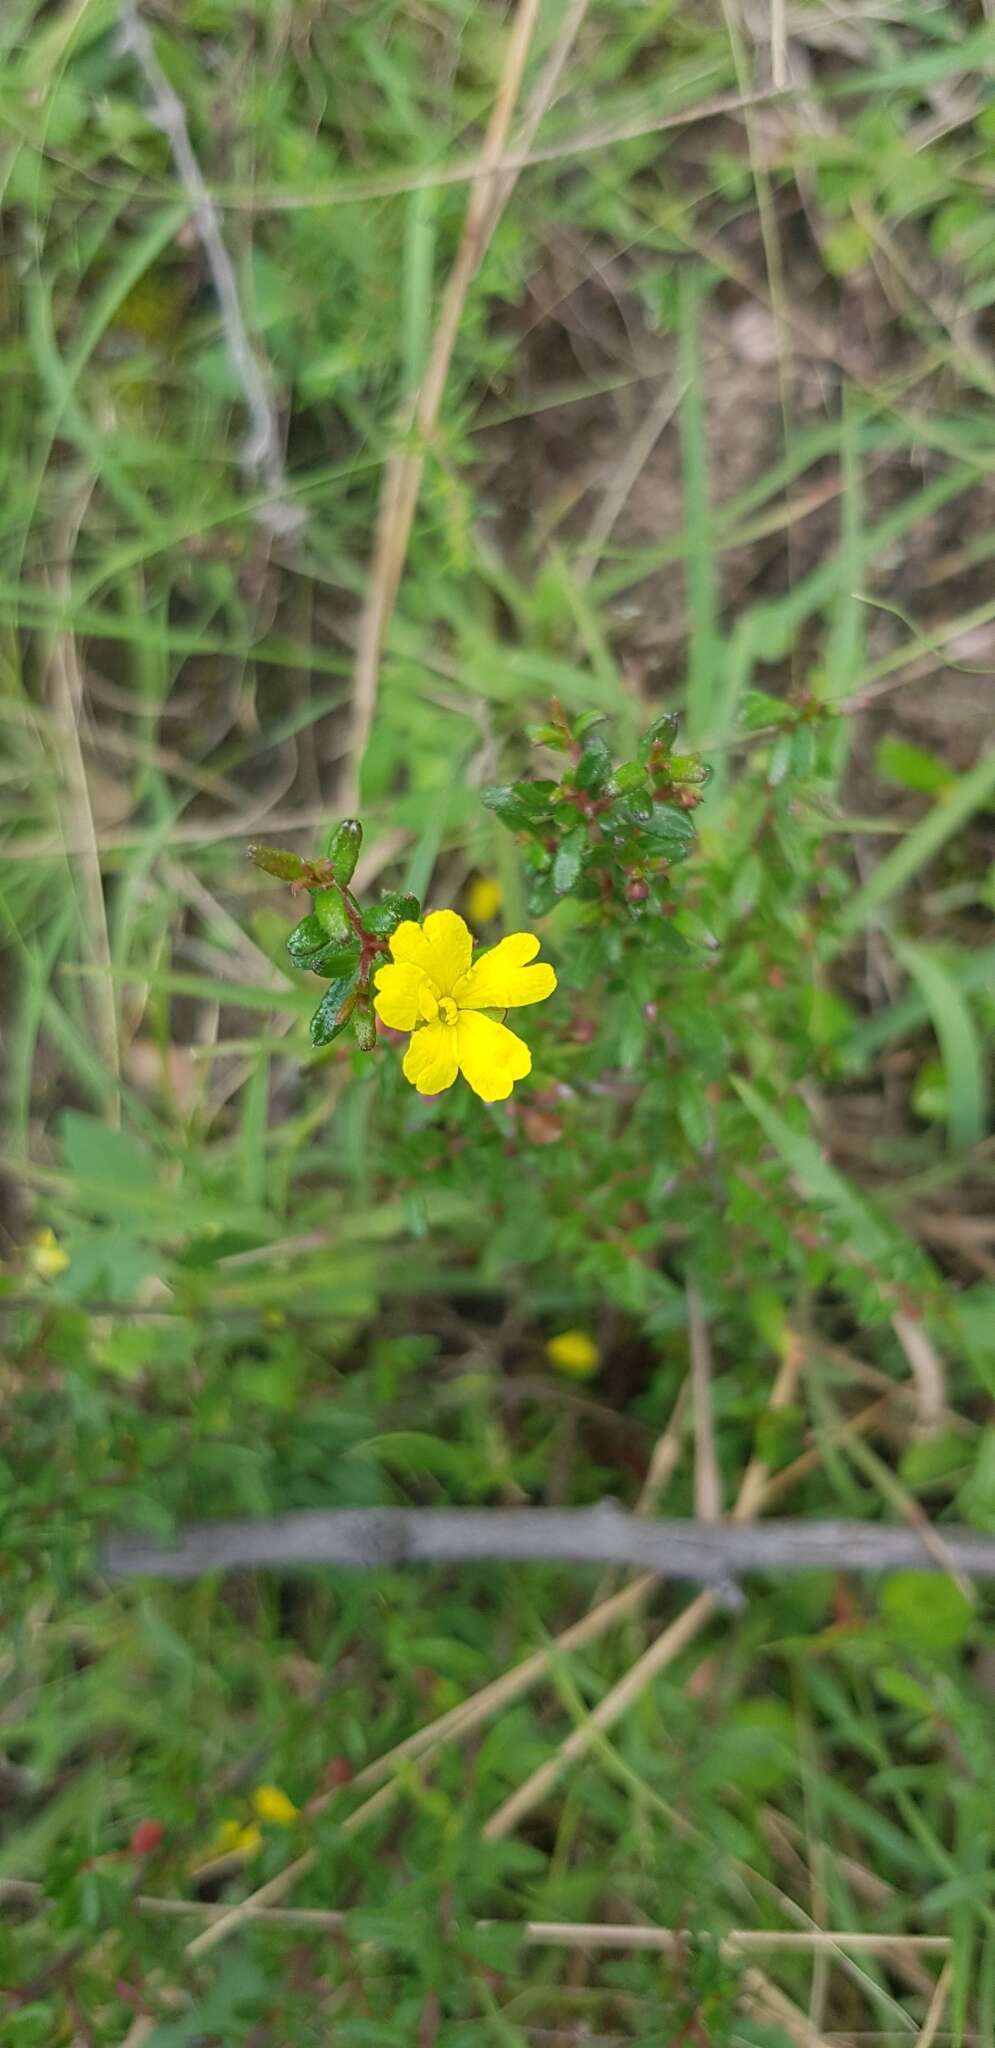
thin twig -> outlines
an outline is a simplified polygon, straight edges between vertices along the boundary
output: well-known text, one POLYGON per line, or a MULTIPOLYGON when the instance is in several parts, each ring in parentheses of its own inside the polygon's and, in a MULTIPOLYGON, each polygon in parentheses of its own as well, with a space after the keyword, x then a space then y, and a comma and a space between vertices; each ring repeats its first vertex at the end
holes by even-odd
POLYGON ((342 205, 363 204, 421 191, 474 183, 485 170, 501 177, 548 164, 559 163, 648 136, 723 118, 734 119, 754 107, 766 105, 786 96, 769 86, 744 94, 734 90, 715 95, 690 106, 634 116, 619 122, 586 128, 537 148, 524 148, 518 141, 493 167, 477 152, 448 164, 343 181, 304 193, 271 191, 255 186, 250 196, 221 191, 216 204, 229 211, 250 210, 255 214, 303 211, 342 205))
POLYGON ((722 1487, 715 1440, 712 1394, 712 1355, 709 1329, 700 1295, 695 1285, 690 1283, 687 1289, 687 1309, 690 1347, 695 1459, 694 1470, 694 1502, 696 1515, 701 1522, 715 1523, 719 1521, 722 1511, 722 1487))
POLYGON ((180 183, 191 208, 192 220, 207 262, 218 303, 226 352, 244 398, 249 417, 249 432, 242 451, 242 468, 250 485, 260 481, 271 495, 255 516, 273 532, 287 536, 300 529, 305 515, 289 500, 278 424, 265 379, 252 346, 241 307, 233 265, 223 237, 218 209, 210 194, 190 139, 185 110, 158 62, 151 34, 135 0, 121 0, 119 46, 133 57, 150 95, 149 118, 167 137, 180 183))
POLYGON ((686 385, 683 377, 673 377, 667 381, 629 443, 592 516, 581 552, 574 566, 575 579, 583 587, 590 582, 626 503, 661 436, 674 417, 684 395, 686 385))
POLYGON ((409 410, 410 442, 390 454, 382 482, 372 568, 357 638, 347 776, 342 805, 348 811, 356 806, 360 768, 374 720, 381 654, 403 569, 425 465, 426 451, 436 429, 454 347, 469 288, 483 258, 513 183, 511 174, 500 180, 495 174, 504 150, 539 12, 540 0, 519 0, 485 139, 480 175, 471 188, 460 242, 448 281, 422 381, 409 410))

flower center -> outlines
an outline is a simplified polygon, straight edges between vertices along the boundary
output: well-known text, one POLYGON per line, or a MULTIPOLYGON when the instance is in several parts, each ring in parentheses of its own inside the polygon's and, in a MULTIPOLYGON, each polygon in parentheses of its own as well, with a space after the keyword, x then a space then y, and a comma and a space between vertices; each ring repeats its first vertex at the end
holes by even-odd
POLYGON ((428 1024, 440 1024, 450 1027, 456 1023, 458 1014, 458 1005, 451 996, 437 997, 430 986, 423 985, 418 994, 418 1006, 421 1017, 428 1024))

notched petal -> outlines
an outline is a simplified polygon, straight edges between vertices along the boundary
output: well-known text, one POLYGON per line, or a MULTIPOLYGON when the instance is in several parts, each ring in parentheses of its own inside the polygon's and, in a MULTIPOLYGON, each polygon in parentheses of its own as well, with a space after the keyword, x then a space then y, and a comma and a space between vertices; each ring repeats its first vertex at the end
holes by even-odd
POLYGON ((539 950, 540 941, 534 934, 518 933, 510 935, 481 957, 456 986, 454 994, 461 1008, 473 1010, 524 1006, 548 998, 558 985, 553 967, 544 962, 528 965, 539 950))
POLYGON ((374 1006, 381 1021, 390 1028, 401 1031, 413 1031, 421 1020, 420 1000, 423 993, 430 993, 424 970, 408 962, 395 962, 379 967, 374 977, 375 993, 374 1006))
POLYGON ((531 1070, 532 1060, 529 1048, 516 1034, 497 1021, 472 1012, 461 1012, 457 1027, 460 1070, 475 1093, 483 1100, 489 1102, 505 1099, 510 1095, 515 1081, 524 1078, 531 1070))
POLYGON ((422 1094, 433 1095, 448 1089, 455 1080, 458 1070, 457 1027, 438 1024, 427 1024, 414 1032, 403 1061, 402 1070, 406 1079, 422 1094))

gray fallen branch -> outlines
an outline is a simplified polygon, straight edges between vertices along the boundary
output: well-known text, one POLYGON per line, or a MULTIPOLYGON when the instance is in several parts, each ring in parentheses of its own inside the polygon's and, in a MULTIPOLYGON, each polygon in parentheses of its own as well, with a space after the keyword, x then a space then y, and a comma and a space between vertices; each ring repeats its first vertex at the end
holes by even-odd
POLYGON ((234 269, 223 237, 218 210, 210 194, 191 141, 185 111, 158 62, 151 34, 135 0, 121 0, 119 46, 133 57, 149 92, 149 118, 167 137, 180 183, 191 208, 191 217, 207 263, 218 302, 226 352, 241 389, 249 418, 249 431, 242 453, 242 467, 251 483, 261 482, 269 494, 269 502, 258 510, 257 519, 275 533, 286 536, 298 530, 303 523, 303 512, 289 501, 277 420, 262 371, 252 346, 241 307, 234 269))
POLYGON ((186 1526, 170 1548, 145 1533, 114 1533, 107 1537, 100 1556, 103 1569, 112 1576, 143 1575, 176 1581, 240 1567, 263 1569, 334 1566, 365 1570, 412 1564, 463 1564, 480 1561, 563 1563, 637 1568, 712 1587, 735 1599, 735 1581, 742 1572, 792 1572, 822 1568, 874 1572, 899 1568, 932 1571, 944 1568, 980 1578, 995 1578, 995 1540, 965 1529, 942 1526, 942 1558, 933 1555, 915 1529, 843 1520, 784 1520, 755 1524, 704 1524, 689 1520, 646 1521, 607 1501, 579 1510, 511 1509, 372 1509, 299 1512, 273 1519, 220 1521, 186 1526))

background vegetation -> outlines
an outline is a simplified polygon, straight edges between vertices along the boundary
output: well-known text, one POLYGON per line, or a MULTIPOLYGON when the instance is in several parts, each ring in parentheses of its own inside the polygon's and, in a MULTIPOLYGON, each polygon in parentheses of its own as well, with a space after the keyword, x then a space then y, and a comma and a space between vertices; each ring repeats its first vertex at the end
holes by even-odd
POLYGON ((103 1528, 321 1505, 587 1503, 840 1515, 995 1530, 995 1263, 989 1073, 995 981, 992 704, 995 525, 995 31, 982 7, 547 0, 537 11, 503 157, 515 167, 478 273, 468 277, 433 432, 410 426, 439 356, 438 324, 518 19, 481 0, 161 0, 145 17, 217 214, 278 444, 246 453, 246 406, 192 194, 130 11, 107 0, 8 0, 0 21, 2 908, 6 974, 0 1715, 0 1985, 10 2048, 462 2044, 988 2042, 995 2037, 993 1623, 983 1592, 948 1575, 756 1580, 738 1617, 662 1583, 583 1624, 611 1587, 595 1571, 543 1566, 111 1584, 98 1565, 103 1528), (256 837, 315 853, 330 820, 360 807, 367 835, 358 881, 460 908, 485 940, 532 922, 562 987, 527 1023, 536 1069, 508 1107, 413 1095, 394 1049, 309 1048, 316 984, 284 951, 295 908, 244 856, 256 837), (589 926, 573 897, 528 914, 529 858, 480 791, 551 766, 527 735, 555 697, 572 723, 603 712, 616 761, 665 708, 713 772, 669 909, 589 926), (357 645, 386 577, 374 544, 384 467, 406 449, 425 467, 375 692, 353 692, 357 645), (643 1949, 526 1922, 686 1929, 688 1942, 643 1949), (217 1913, 277 1878, 268 1913, 232 1925, 217 1913))

